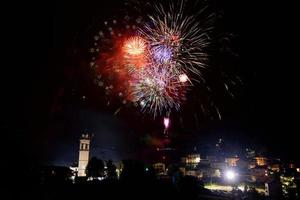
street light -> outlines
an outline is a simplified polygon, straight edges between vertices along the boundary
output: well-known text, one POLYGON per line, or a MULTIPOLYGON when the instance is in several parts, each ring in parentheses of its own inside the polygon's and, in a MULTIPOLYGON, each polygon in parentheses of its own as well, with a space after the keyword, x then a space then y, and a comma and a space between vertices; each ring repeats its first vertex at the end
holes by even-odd
POLYGON ((225 172, 225 178, 230 181, 232 181, 236 180, 237 176, 237 173, 232 170, 229 170, 225 172))

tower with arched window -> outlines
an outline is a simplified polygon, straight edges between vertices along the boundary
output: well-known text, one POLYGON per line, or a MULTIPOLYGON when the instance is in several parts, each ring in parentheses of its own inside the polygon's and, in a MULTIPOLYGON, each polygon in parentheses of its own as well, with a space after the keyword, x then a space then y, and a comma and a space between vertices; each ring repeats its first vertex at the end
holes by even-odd
POLYGON ((90 142, 90 138, 88 134, 82 134, 81 138, 80 139, 79 153, 78 170, 78 176, 81 177, 86 176, 85 170, 89 160, 89 154, 90 142))

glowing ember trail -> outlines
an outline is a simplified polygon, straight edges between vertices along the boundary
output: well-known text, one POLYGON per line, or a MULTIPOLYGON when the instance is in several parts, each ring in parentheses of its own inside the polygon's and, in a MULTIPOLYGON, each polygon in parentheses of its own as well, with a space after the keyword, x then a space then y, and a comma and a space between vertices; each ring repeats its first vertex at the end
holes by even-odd
MULTIPOLYGON (((203 96, 207 94, 210 95, 211 91, 207 74, 211 71, 206 69, 208 62, 208 48, 211 43, 210 33, 213 28, 212 26, 213 14, 205 15, 203 20, 201 14, 206 8, 193 9, 190 12, 184 0, 177 3, 170 2, 167 7, 162 4, 150 5, 149 13, 144 13, 137 19, 130 18, 122 20, 113 20, 112 23, 105 22, 103 27, 107 27, 99 32, 94 38, 94 45, 89 51, 95 55, 90 64, 95 70, 97 74, 97 84, 105 89, 105 94, 108 96, 116 95, 121 100, 122 104, 132 103, 133 106, 139 107, 142 113, 147 112, 155 116, 168 116, 164 120, 164 125, 166 129, 169 127, 169 118, 172 111, 179 111, 183 103, 186 99, 186 94, 190 86, 194 86, 194 83, 200 84, 203 89, 203 96)), ((210 105, 214 106, 211 102, 210 105)))

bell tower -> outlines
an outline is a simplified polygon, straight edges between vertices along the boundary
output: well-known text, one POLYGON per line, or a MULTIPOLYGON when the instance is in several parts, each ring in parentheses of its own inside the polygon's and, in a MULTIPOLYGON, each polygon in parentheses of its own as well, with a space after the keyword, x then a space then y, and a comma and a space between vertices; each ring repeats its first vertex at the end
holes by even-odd
POLYGON ((87 134, 82 134, 81 138, 80 139, 79 153, 78 168, 78 177, 82 177, 86 176, 85 170, 89 160, 89 156, 90 140, 90 136, 87 134))

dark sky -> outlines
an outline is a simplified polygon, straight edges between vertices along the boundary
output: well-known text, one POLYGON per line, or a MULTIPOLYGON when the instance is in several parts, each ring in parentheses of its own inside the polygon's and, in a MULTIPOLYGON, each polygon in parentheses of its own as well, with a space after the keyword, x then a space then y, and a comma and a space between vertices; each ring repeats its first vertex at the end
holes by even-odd
MULTIPOLYGON (((74 1, 39 3, 23 3, 18 6, 10 5, 11 12, 4 17, 10 20, 5 23, 5 31, 8 45, 5 50, 9 51, 10 56, 7 64, 3 66, 2 80, 5 87, 2 93, 3 105, 2 133, 8 136, 9 144, 15 155, 29 162, 34 161, 42 161, 58 163, 62 164, 65 159, 69 161, 77 158, 77 140, 80 134, 85 131, 95 133, 95 150, 106 156, 113 158, 131 156, 142 147, 141 142, 145 136, 162 128, 159 120, 152 121, 147 117, 138 115, 135 111, 129 110, 117 117, 112 116, 113 110, 103 107, 104 102, 91 80, 91 75, 86 72, 85 65, 86 60, 83 45, 89 26, 97 19, 105 20, 105 17, 116 11, 122 1, 112 0, 108 3, 98 0, 87 0, 83 1, 74 1), (86 96, 85 101, 80 97, 86 96)), ((291 158, 297 158, 296 148, 299 143, 295 137, 299 133, 298 118, 299 105, 297 96, 298 88, 296 76, 297 76, 296 53, 293 48, 296 39, 294 18, 286 5, 271 2, 229 0, 225 2, 216 0, 214 4, 223 14, 223 31, 233 34, 231 48, 239 56, 233 60, 225 60, 228 65, 233 64, 239 68, 239 72, 243 80, 243 85, 239 88, 236 98, 231 102, 227 100, 222 106, 223 120, 203 120, 197 130, 193 125, 188 125, 183 134, 204 137, 224 137, 236 145, 236 140, 263 145, 276 154, 291 158)), ((192 118, 187 111, 183 112, 187 121, 192 118)), ((176 126, 173 131, 178 135, 180 131, 176 126)))

